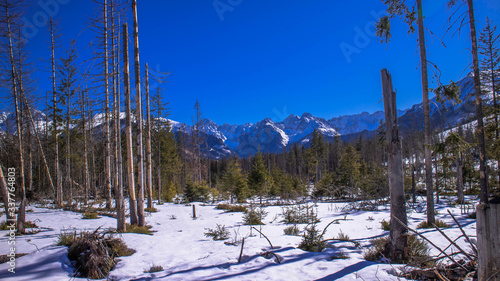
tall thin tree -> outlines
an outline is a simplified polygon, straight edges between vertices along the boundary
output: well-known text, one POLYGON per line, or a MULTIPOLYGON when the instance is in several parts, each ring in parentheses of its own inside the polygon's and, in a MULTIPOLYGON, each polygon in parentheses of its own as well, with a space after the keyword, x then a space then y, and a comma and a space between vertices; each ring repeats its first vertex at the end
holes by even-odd
POLYGON ((480 196, 480 202, 484 204, 488 204, 488 198, 489 194, 488 187, 488 181, 486 159, 486 155, 483 114, 482 98, 480 74, 478 54, 477 33, 476 29, 473 2, 472 0, 467 0, 470 30, 471 42, 472 47, 471 49, 473 60, 474 84, 476 107, 476 112, 477 124, 476 131, 478 139, 480 167, 480 189, 481 187, 480 196))
POLYGON ((145 226, 144 203, 144 175, 143 142, 142 104, 141 84, 140 70, 139 51, 138 28, 137 0, 132 0, 133 22, 134 30, 133 34, 134 38, 134 46, 135 68, 135 78, 136 100, 137 143, 136 152, 137 150, 138 176, 138 196, 137 200, 138 226, 145 226))
POLYGON ((425 172, 425 181, 427 193, 427 222, 430 224, 435 222, 435 216, 433 195, 432 168, 432 157, 430 148, 432 140, 431 132, 429 98, 428 79, 428 72, 424 22, 422 0, 416 0, 417 11, 416 13, 414 7, 410 10, 404 0, 382 0, 388 7, 387 11, 389 15, 383 16, 376 25, 377 31, 377 35, 387 42, 392 38, 390 20, 395 17, 398 16, 404 19, 404 22, 408 24, 410 33, 415 31, 413 24, 417 20, 418 30, 418 38, 420 53, 422 90, 423 102, 424 126, 424 140, 425 172), (417 13, 417 19, 415 16, 417 13))
POLYGON ((131 101, 130 76, 129 71, 128 31, 128 24, 124 22, 123 27, 123 57, 124 81, 124 85, 126 121, 126 126, 125 130, 126 136, 127 160, 127 175, 129 191, 130 224, 133 225, 138 223, 137 210, 137 205, 135 188, 134 169, 132 139, 132 124, 131 101))
MULTIPOLYGON (((121 176, 121 141, 120 134, 121 136, 120 113, 120 97, 119 86, 120 82, 118 58, 119 48, 119 42, 118 38, 115 34, 116 27, 115 22, 116 4, 114 0, 111 0, 110 5, 111 36, 112 56, 112 68, 113 74, 112 78, 113 84, 113 93, 114 133, 113 145, 114 159, 114 185, 117 215, 117 231, 122 232, 126 231, 125 216, 125 210, 123 194, 123 188, 121 176)), ((119 21, 119 15, 117 20, 119 21)))
POLYGON ((151 119, 150 105, 149 78, 148 65, 146 62, 145 67, 145 81, 146 103, 146 181, 148 200, 148 208, 151 209, 153 208, 152 187, 152 162, 151 139, 151 119))
POLYGON ((54 165, 56 188, 56 204, 61 207, 63 203, 63 193, 59 163, 59 145, 58 132, 59 114, 60 110, 58 107, 57 95, 56 86, 56 56, 55 56, 58 39, 60 38, 60 34, 56 34, 57 25, 51 17, 49 21, 50 38, 51 60, 51 66, 52 94, 52 117, 54 150, 54 165))
POLYGON ((106 207, 111 208, 112 201, 111 190, 111 151, 110 128, 110 119, 109 96, 109 60, 108 37, 108 5, 107 0, 104 0, 103 5, 103 15, 104 19, 103 24, 103 38, 104 42, 103 46, 104 60, 104 74, 103 72, 104 80, 105 104, 105 120, 104 124, 105 136, 105 182, 106 190, 105 188, 106 207))

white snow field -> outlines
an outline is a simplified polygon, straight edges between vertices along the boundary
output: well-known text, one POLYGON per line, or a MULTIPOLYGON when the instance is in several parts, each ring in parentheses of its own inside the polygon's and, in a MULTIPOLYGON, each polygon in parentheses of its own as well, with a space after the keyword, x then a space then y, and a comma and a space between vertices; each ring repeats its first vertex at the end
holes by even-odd
MULTIPOLYGON (((179 204, 166 203, 157 207, 158 213, 148 214, 146 220, 155 232, 153 236, 131 233, 119 234, 128 246, 136 250, 135 254, 122 258, 110 273, 109 280, 286 280, 405 280, 394 275, 395 271, 405 270, 403 265, 371 262, 363 259, 363 252, 370 246, 370 239, 388 235, 388 231, 382 231, 380 221, 389 219, 389 205, 382 206, 376 211, 357 211, 346 213, 341 210, 347 203, 317 203, 318 216, 321 220, 317 227, 321 230, 332 220, 342 218, 346 215, 348 220, 330 225, 324 238, 335 238, 342 232, 361 244, 359 248, 348 242, 329 242, 329 247, 320 253, 302 251, 297 247, 302 237, 285 235, 283 230, 287 225, 281 222, 282 206, 271 206, 264 208, 269 213, 263 221, 262 231, 270 240, 275 247, 274 251, 283 261, 277 264, 275 257, 265 257, 260 254, 271 249, 269 243, 254 230, 250 237, 250 227, 242 224, 242 213, 227 213, 212 206, 195 202, 198 219, 192 219, 192 207, 179 204), (241 245, 234 246, 205 237, 206 228, 215 228, 218 223, 229 228, 231 235, 229 241, 245 239, 242 262, 238 263, 241 245), (152 273, 143 273, 153 265, 163 266, 163 271, 152 273), (347 254, 348 259, 332 259, 340 252, 347 254)), ((104 228, 116 227, 116 220, 109 217, 85 221, 80 213, 30 206, 27 219, 36 223, 43 230, 36 234, 16 237, 16 252, 29 254, 16 260, 15 273, 8 272, 9 263, 0 264, 0 280, 32 281, 87 280, 73 277, 73 268, 67 256, 67 246, 54 246, 60 233, 70 231, 94 230, 99 227, 104 228)), ((459 208, 445 203, 437 205, 437 218, 453 226, 443 231, 453 239, 459 237, 461 232, 446 211, 451 210, 469 235, 474 236, 476 232, 475 220, 467 218, 467 214, 462 214, 459 208)), ((409 225, 414 228, 425 219, 425 203, 420 203, 419 207, 408 211, 409 225)), ((443 248, 450 244, 434 229, 422 229, 418 231, 443 248)), ((8 231, 0 231, 0 254, 9 254, 8 231)), ((457 243, 462 247, 470 249, 463 237, 457 243)), ((437 249, 431 249, 431 254, 438 254, 437 249)), ((306 225, 302 224, 298 227, 303 230, 306 225)), ((451 197, 443 201, 455 199, 451 197)), ((5 220, 5 214, 0 219, 5 220)))

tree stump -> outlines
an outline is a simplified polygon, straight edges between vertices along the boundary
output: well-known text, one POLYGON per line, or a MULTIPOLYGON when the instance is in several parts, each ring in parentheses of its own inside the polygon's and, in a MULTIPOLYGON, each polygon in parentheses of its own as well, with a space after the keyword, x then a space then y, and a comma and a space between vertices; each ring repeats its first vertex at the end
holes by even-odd
POLYGON ((500 219, 499 221, 500 213, 500 201, 499 197, 494 199, 490 200, 489 204, 480 204, 477 208, 477 219, 478 257, 478 272, 479 280, 500 281, 500 219))

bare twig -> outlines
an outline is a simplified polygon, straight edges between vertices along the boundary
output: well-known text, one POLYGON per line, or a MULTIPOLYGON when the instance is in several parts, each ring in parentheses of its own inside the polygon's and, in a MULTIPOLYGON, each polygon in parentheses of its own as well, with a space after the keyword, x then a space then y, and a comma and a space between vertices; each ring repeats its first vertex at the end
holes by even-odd
POLYGON ((325 233, 328 227, 332 224, 342 220, 345 221, 349 220, 347 219, 347 215, 345 215, 343 219, 336 219, 330 222, 324 229, 321 235, 320 234, 320 238, 321 236, 322 238, 325 233))
POLYGON ((437 226, 433 223, 433 225, 438 231, 442 235, 452 244, 463 254, 470 260, 474 260, 475 259, 468 254, 457 244, 452 240, 437 226))
POLYGON ((263 236, 264 236, 269 243, 271 247, 271 249, 274 249, 274 247, 271 242, 266 235, 265 235, 260 231, 256 228, 255 227, 251 227, 254 229, 258 232, 263 236))
POLYGON ((242 263, 241 262, 243 251, 244 244, 245 240, 245 237, 243 237, 242 242, 241 248, 238 260, 238 263, 242 263))
MULTIPOLYGON (((389 260, 383 253, 381 253, 382 257, 386 260, 393 270, 396 275, 398 271, 389 260)), ((398 281, 401 279, 398 277, 396 277, 398 281)))
POLYGON ((469 237, 465 232, 454 216, 450 211, 451 210, 447 210, 450 215, 458 226, 462 233, 465 237, 471 246, 471 247, 476 255, 478 255, 478 253, 477 249, 469 237))
POLYGON ((406 225, 400 221, 397 217, 393 216, 392 216, 396 221, 402 225, 408 230, 413 232, 419 236, 433 246, 449 259, 454 263, 463 269, 467 271, 468 270, 456 261, 449 255, 445 252, 439 247, 430 240, 424 236, 406 225))
POLYGON ((434 272, 442 281, 450 281, 449 279, 442 275, 441 275, 437 269, 435 269, 434 272))

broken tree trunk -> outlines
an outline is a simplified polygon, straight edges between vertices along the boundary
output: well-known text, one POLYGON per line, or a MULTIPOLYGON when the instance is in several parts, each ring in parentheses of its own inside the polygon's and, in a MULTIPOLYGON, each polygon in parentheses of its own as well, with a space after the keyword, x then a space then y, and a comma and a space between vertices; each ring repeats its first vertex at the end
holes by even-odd
POLYGON ((390 74, 385 68, 381 72, 386 125, 388 160, 389 186, 390 192, 391 218, 395 217, 403 223, 390 223, 390 229, 389 242, 388 247, 390 258, 395 261, 401 261, 406 259, 407 237, 406 235, 407 231, 407 220, 405 202, 403 165, 402 158, 402 148, 399 133, 396 104, 396 94, 393 90, 392 79, 390 74))
POLYGON ((499 219, 500 215, 500 199, 497 198, 489 201, 489 205, 484 204, 480 204, 477 209, 477 227, 478 249, 478 272, 479 280, 487 280, 496 281, 500 280, 500 235, 499 237, 500 229, 499 219))

